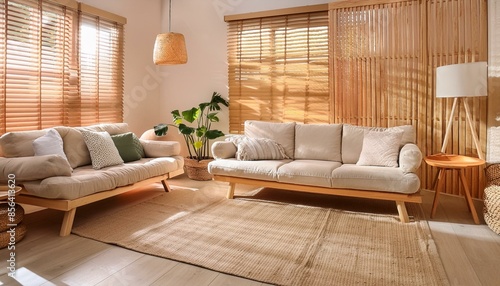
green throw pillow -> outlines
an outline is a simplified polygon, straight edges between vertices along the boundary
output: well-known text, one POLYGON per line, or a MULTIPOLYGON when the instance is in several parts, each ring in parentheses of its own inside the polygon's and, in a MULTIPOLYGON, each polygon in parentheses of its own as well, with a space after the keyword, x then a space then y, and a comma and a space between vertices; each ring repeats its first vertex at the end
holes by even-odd
MULTIPOLYGON (((129 162, 138 160, 142 158, 140 150, 135 142, 134 137, 137 137, 131 132, 126 133, 113 135, 111 137, 120 155, 124 162, 129 162)), ((142 144, 141 147, 142 150, 142 144)))
POLYGON ((141 157, 142 158, 146 157, 145 154, 145 152, 143 146, 140 141, 138 137, 133 133, 132 132, 133 138, 133 140, 134 146, 137 150, 141 157))

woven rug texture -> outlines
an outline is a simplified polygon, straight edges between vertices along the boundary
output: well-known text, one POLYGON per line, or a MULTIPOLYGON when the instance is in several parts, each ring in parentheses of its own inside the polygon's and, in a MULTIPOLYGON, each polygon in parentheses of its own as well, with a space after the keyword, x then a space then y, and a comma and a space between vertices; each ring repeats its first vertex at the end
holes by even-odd
POLYGON ((197 192, 192 190, 174 189, 174 191, 135 205, 100 215, 78 219, 73 230, 74 234, 141 252, 200 266, 217 271, 277 285, 449 285, 426 221, 418 220, 420 206, 409 207, 410 214, 416 218, 414 222, 401 224, 395 216, 352 212, 326 208, 246 199, 227 200, 206 192, 197 192))

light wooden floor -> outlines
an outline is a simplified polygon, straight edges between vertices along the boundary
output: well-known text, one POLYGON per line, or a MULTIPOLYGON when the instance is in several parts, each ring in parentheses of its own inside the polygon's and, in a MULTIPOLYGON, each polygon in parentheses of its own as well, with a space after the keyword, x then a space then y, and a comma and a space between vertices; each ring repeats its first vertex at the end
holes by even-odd
MULTIPOLYGON (((243 285, 267 285, 262 283, 220 273, 191 265, 143 254, 73 235, 59 238, 58 233, 62 215, 59 211, 43 210, 26 216, 24 220, 28 228, 27 236, 16 245, 17 281, 7 276, 7 260, 10 252, 6 249, 0 250, 0 285, 195 285, 243 285)), ((500 236, 491 231, 485 224, 475 225, 469 213, 464 198, 442 195, 436 217, 428 221, 446 271, 452 285, 500 285, 500 236)), ((333 197, 282 191, 271 191, 258 194, 268 199, 273 199, 295 203, 306 201, 311 204, 331 207, 382 213, 397 214, 395 204, 391 202, 333 197)), ((163 190, 159 184, 78 209, 76 219, 94 212, 105 213, 152 197, 163 190)), ((198 182, 189 180, 182 176, 169 181, 172 186, 190 187, 195 190, 209 184, 218 188, 225 188, 225 184, 216 182, 198 182)), ((433 192, 423 191, 424 199, 423 207, 427 217, 430 212, 433 192)), ((482 210, 482 202, 476 201, 478 210, 482 210)))

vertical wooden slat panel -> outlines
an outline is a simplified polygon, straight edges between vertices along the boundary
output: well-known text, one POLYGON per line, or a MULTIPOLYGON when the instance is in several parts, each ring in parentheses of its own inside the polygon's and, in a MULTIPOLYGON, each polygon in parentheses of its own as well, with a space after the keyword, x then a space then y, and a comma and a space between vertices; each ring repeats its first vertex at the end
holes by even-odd
MULTIPOLYGON (((391 1, 385 4, 368 0, 363 2, 358 1, 349 8, 349 1, 330 3, 330 9, 332 54, 331 64, 334 80, 330 81, 331 101, 335 122, 384 127, 406 124, 413 124, 417 131, 417 143, 425 156, 440 152, 447 121, 450 115, 453 99, 435 99, 435 71, 438 66, 460 63, 483 61, 487 59, 487 26, 486 14, 487 4, 485 0, 425 0, 391 1)), ((477 156, 470 131, 466 123, 465 112, 462 105, 454 116, 451 140, 448 145, 447 153, 477 156)), ((484 147, 486 140, 486 118, 487 98, 478 98, 468 99, 472 108, 474 125, 479 132, 481 142, 484 147)), ((482 198, 482 169, 476 168, 466 172, 474 197, 482 198)), ((423 164, 420 173, 423 188, 431 189, 437 171, 423 164)), ((458 175, 451 172, 446 176, 446 193, 459 195, 461 192, 458 175)))

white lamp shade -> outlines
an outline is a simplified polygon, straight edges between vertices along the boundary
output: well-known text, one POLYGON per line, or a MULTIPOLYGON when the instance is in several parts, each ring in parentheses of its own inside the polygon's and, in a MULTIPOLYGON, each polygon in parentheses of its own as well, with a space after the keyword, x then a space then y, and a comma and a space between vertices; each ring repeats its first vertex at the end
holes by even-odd
POLYGON ((436 97, 441 98, 470 97, 483 96, 487 96, 487 62, 475 62, 471 63, 457 64, 438 67, 436 71, 436 97))
POLYGON ((166 65, 185 64, 187 61, 187 54, 184 36, 182 34, 170 32, 170 33, 161 34, 157 35, 154 47, 154 51, 153 60, 156 65, 166 65))

